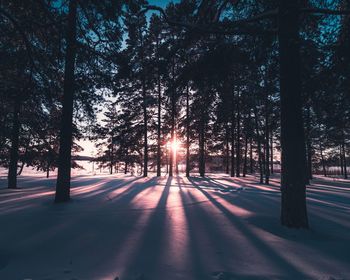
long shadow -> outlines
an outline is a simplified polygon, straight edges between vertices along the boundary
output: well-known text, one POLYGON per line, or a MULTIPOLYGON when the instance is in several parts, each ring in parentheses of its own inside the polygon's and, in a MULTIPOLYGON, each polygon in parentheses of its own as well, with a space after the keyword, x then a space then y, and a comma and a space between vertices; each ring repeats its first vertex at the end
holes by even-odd
POLYGON ((76 191, 77 193, 74 194, 74 188, 73 191, 74 197, 78 198, 79 197, 83 197, 81 198, 88 197, 95 198, 98 196, 103 196, 103 194, 110 193, 108 192, 114 191, 130 184, 141 179, 143 177, 132 177, 130 180, 126 179, 111 179, 103 183, 99 186, 91 186, 92 190, 90 192, 89 190, 89 186, 85 192, 84 189, 76 191))
POLYGON ((157 183, 159 179, 156 177, 154 177, 144 182, 139 182, 135 183, 129 188, 109 198, 113 205, 116 204, 122 205, 126 205, 135 197, 140 193, 143 191, 147 189, 151 186, 157 183))
POLYGON ((134 250, 133 257, 129 260, 129 264, 124 271, 125 277, 140 277, 140 279, 152 279, 156 271, 159 270, 159 266, 162 249, 166 247, 167 237, 165 233, 166 231, 166 216, 167 214, 166 205, 169 194, 172 177, 168 177, 168 178, 158 202, 149 219, 141 239, 138 244, 137 248, 129 248, 134 250), (148 252, 147 256, 145 252, 148 252))
MULTIPOLYGON (((130 186, 125 192, 128 192, 125 194, 121 193, 123 200, 123 204, 121 204, 116 200, 112 207, 117 210, 122 206, 124 206, 130 202, 133 198, 135 196, 139 193, 146 189, 151 185, 152 185, 156 178, 150 178, 147 182, 143 182, 135 185, 130 186)), ((44 199, 48 202, 44 203, 46 210, 50 213, 61 213, 67 215, 69 214, 73 219, 77 214, 81 215, 81 211, 75 212, 70 210, 71 204, 66 205, 64 204, 53 204, 52 199, 48 197, 44 199)), ((116 187, 113 185, 103 192, 106 192, 120 188, 121 188, 131 183, 140 179, 141 178, 135 178, 125 182, 123 182, 116 187)), ((23 210, 36 205, 36 203, 32 200, 21 202, 21 207, 17 208, 19 210, 23 210)), ((78 220, 64 220, 65 228, 70 226, 70 223, 76 223, 80 221, 78 220)), ((88 210, 85 208, 85 212, 95 212, 97 209, 92 208, 88 210)), ((80 199, 90 203, 92 199, 88 198, 80 199)), ((89 218, 84 217, 80 217, 80 220, 88 220, 89 218)), ((57 222, 53 222, 52 225, 56 225, 57 222)), ((40 234, 40 230, 38 230, 36 234, 40 234)), ((115 182, 113 181, 107 183, 109 184, 115 182)), ((42 201, 39 205, 43 205, 42 201)), ((105 208, 109 205, 105 204, 105 208)), ((43 199, 44 198, 40 197, 39 198, 43 199)), ((75 200, 73 196, 73 201, 75 200)), ((12 213, 16 211, 14 210, 12 213)), ((42 210, 38 210, 39 212, 42 210)), ((100 187, 103 188, 103 186, 100 187)))
POLYGON ((251 241, 255 248, 264 254, 268 256, 266 257, 273 261, 274 264, 279 266, 289 277, 297 277, 294 279, 306 279, 309 277, 304 274, 288 262, 275 252, 266 244, 247 228, 247 227, 239 218, 234 215, 226 208, 221 204, 214 199, 209 193, 202 189, 200 187, 196 181, 189 177, 189 180, 200 192, 204 194, 213 205, 220 210, 231 223, 234 227, 238 229, 251 241))
MULTIPOLYGON (((259 199, 259 201, 253 200, 249 192, 247 197, 247 193, 238 196, 232 196, 235 194, 224 194, 218 192, 214 194, 221 199, 233 205, 254 213, 259 213, 263 214, 266 209, 272 209, 276 207, 278 208, 279 206, 278 202, 277 197, 273 197, 273 199, 268 199, 267 195, 262 194, 258 193, 260 194, 262 199, 259 199)), ((270 213, 270 211, 267 211, 266 214, 270 213)))
MULTIPOLYGON (((153 186, 158 179, 153 178, 134 185, 127 189, 128 191, 110 203, 103 204, 103 208, 108 207, 111 211, 107 218, 106 211, 99 212, 99 210, 92 207, 91 211, 85 212, 91 207, 85 207, 81 208, 80 204, 75 204, 59 205, 59 207, 66 206, 68 212, 63 212, 64 216, 55 214, 56 205, 51 204, 46 207, 38 209, 38 214, 45 212, 45 214, 38 215, 34 227, 32 222, 29 224, 23 224, 24 228, 28 227, 35 228, 36 235, 20 238, 20 228, 18 234, 13 234, 10 229, 4 236, 9 236, 5 239, 20 240, 26 244, 50 244, 54 251, 63 251, 59 244, 68 244, 69 249, 65 250, 69 252, 67 258, 67 264, 71 257, 73 262, 79 261, 83 255, 91 255, 91 250, 97 250, 94 257, 90 257, 88 261, 91 266, 91 258, 96 269, 87 271, 92 274, 88 279, 99 279, 104 271, 113 271, 113 260, 112 256, 122 248, 125 242, 131 234, 138 230, 134 226, 141 220, 145 213, 141 211, 118 212, 120 203, 125 204, 130 203, 135 196, 144 190, 153 186), (71 210, 79 210, 79 216, 70 214, 71 210), (61 240, 56 244, 53 240, 61 240), (115 214, 112 210, 116 210, 115 214), (28 243, 24 239, 28 239, 28 243), (94 222, 92 226, 91 221, 94 222)), ((165 191, 158 205, 163 208, 166 204, 166 198, 167 194, 165 191)), ((29 217, 33 211, 29 211, 28 213, 29 217)), ((169 188, 164 189, 168 192, 169 188)))
MULTIPOLYGON (((52 197, 54 194, 46 188, 42 188, 34 191, 30 191, 30 189, 26 189, 17 194, 17 197, 11 196, 2 200, 0 203, 1 207, 6 207, 6 212, 12 212, 16 211, 23 210, 29 207, 36 206, 44 204, 52 204, 53 202, 52 197)), ((98 181, 94 180, 92 181, 98 186, 87 186, 86 190, 82 189, 81 193, 77 193, 77 191, 73 188, 71 197, 73 201, 79 201, 88 200, 90 202, 100 197, 104 194, 115 190, 123 187, 136 181, 141 178, 132 178, 132 180, 111 180, 104 182, 100 185, 98 181), (94 189, 91 191, 90 189, 94 189)), ((55 204, 55 209, 59 210, 63 210, 68 208, 64 205, 55 204)))
MULTIPOLYGON (((187 198, 181 186, 181 183, 178 176, 177 181, 180 191, 180 195, 186 218, 188 227, 189 241, 189 246, 188 250, 191 257, 191 263, 192 269, 193 279, 209 279, 211 278, 207 272, 207 268, 206 268, 201 260, 201 256, 200 252, 201 247, 198 238, 196 238, 195 232, 197 232, 195 225, 198 220, 203 221, 210 221, 209 216, 200 208, 195 208, 196 214, 199 219, 196 219, 197 217, 193 217, 193 213, 186 205, 189 199, 194 200, 194 199, 190 192, 187 193, 188 198, 187 198)), ((215 228, 212 227, 211 223, 204 223, 207 229, 203 232, 198 232, 201 234, 207 233, 211 238, 215 237, 214 240, 220 240, 221 236, 219 236, 215 228)), ((221 258, 221 262, 225 262, 225 260, 221 258)), ((206 252, 207 254, 210 252, 206 252)))

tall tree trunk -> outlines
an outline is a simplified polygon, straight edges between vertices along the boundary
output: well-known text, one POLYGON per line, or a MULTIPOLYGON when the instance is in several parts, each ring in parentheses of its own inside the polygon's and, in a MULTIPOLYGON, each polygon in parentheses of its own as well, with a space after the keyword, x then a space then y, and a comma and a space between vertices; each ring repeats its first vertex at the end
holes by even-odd
POLYGON ((340 175, 344 175, 344 171, 343 166, 344 168, 343 159, 342 146, 340 145, 339 149, 340 165, 340 175))
POLYGON ((64 202, 70 200, 70 189, 71 167, 71 157, 73 121, 73 105, 75 81, 74 75, 75 69, 76 45, 76 37, 77 5, 77 0, 70 0, 69 4, 67 34, 67 44, 65 62, 64 84, 63 101, 60 136, 60 140, 58 172, 56 187, 55 202, 64 202))
POLYGON ((21 107, 19 97, 14 99, 13 120, 11 136, 10 160, 9 166, 8 177, 8 188, 11 189, 16 189, 17 187, 17 172, 18 160, 19 156, 18 154, 19 144, 20 122, 19 120, 20 108, 21 107))
POLYGON ((279 25, 278 37, 279 41, 280 71, 281 128, 282 169, 281 184, 282 199, 281 202, 281 223, 285 226, 295 228, 308 228, 308 220, 306 204, 306 196, 305 173, 306 164, 304 132, 302 114, 301 84, 300 73, 299 21, 299 1, 279 0, 279 13, 278 17, 279 25))
POLYGON ((235 173, 235 134, 235 99, 234 90, 232 90, 232 96, 231 121, 231 169, 230 176, 233 177, 234 177, 235 173))
POLYGON ((243 177, 246 177, 247 169, 247 162, 248 146, 248 137, 246 133, 245 136, 245 141, 244 156, 243 172, 243 177))
POLYGON ((174 153, 174 151, 172 150, 172 146, 175 140, 175 112, 176 108, 175 99, 175 63, 173 60, 172 65, 172 82, 171 101, 170 99, 171 105, 171 138, 170 153, 169 172, 169 176, 173 176, 174 153))
POLYGON ((254 107, 254 113, 255 127, 257 140, 257 144, 258 162, 260 174, 260 183, 263 184, 263 175, 264 171, 263 166, 263 157, 261 149, 261 139, 259 129, 258 114, 257 109, 258 108, 254 107))
POLYGON ((269 96, 268 92, 266 92, 265 99, 265 151, 266 149, 265 156, 265 184, 269 184, 270 172, 270 148, 269 144, 270 138, 269 134, 270 130, 269 121, 269 96))
POLYGON ((236 176, 239 177, 240 177, 241 153, 241 145, 240 141, 241 133, 240 129, 241 127, 241 121, 240 102, 240 97, 238 93, 237 112, 237 128, 236 150, 236 176))
MULTIPOLYGON (((143 177, 147 177, 148 175, 148 126, 147 105, 147 98, 146 83, 146 79, 145 74, 146 76, 145 70, 146 72, 143 59, 144 61, 144 50, 143 42, 142 40, 141 52, 142 52, 141 56, 142 64, 142 94, 143 100, 142 104, 143 110, 143 117, 144 125, 143 123, 144 133, 144 152, 143 173, 143 177)), ((142 33, 140 36, 141 36, 142 39, 142 33)))
POLYGON ((113 140, 113 137, 111 137, 112 141, 111 139, 110 155, 110 174, 114 173, 113 172, 114 156, 113 140))
POLYGON ((186 177, 189 177, 190 175, 190 125, 189 106, 189 85, 187 85, 186 90, 186 177))
POLYGON ((161 176, 161 103, 162 99, 161 90, 161 81, 160 77, 159 60, 158 49, 159 45, 158 38, 157 39, 157 50, 158 70, 158 114, 157 133, 157 175, 158 177, 161 176))
POLYGON ((225 173, 228 174, 229 174, 229 165, 230 159, 229 142, 229 129, 228 124, 226 124, 225 131, 225 173))
POLYGON ((199 139, 199 175, 202 177, 206 176, 205 175, 205 128, 204 121, 202 118, 200 126, 199 139))
POLYGON ((254 172, 254 167, 253 152, 253 137, 250 137, 250 174, 253 174, 254 172))
POLYGON ((270 170, 272 175, 274 172, 273 157, 273 132, 274 131, 270 130, 270 170))
POLYGON ((325 167, 325 162, 323 154, 323 150, 321 144, 319 146, 320 151, 321 161, 321 162, 324 176, 327 177, 326 166, 325 167))
POLYGON ((342 145, 343 157, 344 173, 344 179, 347 179, 348 178, 347 167, 346 153, 345 148, 345 141, 343 141, 342 145))

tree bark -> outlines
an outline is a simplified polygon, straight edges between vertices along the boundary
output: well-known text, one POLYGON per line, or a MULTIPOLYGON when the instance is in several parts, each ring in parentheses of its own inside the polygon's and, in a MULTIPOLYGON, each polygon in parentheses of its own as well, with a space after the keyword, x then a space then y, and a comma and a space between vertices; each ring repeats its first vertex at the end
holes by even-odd
POLYGON ((229 174, 230 167, 229 166, 230 159, 229 142, 229 128, 227 123, 225 126, 225 173, 228 174, 229 174))
POLYGON ((144 158, 143 167, 143 177, 147 177, 148 175, 148 126, 147 105, 147 98, 146 81, 146 77, 144 61, 144 48, 143 43, 142 34, 140 34, 141 40, 141 53, 142 73, 142 96, 143 100, 142 104, 143 110, 143 117, 144 125, 143 123, 144 133, 144 155, 143 160, 144 158))
POLYGON ((157 50, 158 70, 158 114, 157 133, 157 175, 158 177, 161 176, 161 103, 162 99, 161 90, 161 81, 160 76, 159 61, 158 48, 159 46, 158 37, 156 42, 157 46, 157 50))
POLYGON ((253 152, 253 139, 254 138, 250 137, 250 174, 253 174, 254 172, 254 167, 253 152))
POLYGON ((325 162, 323 154, 323 150, 321 144, 319 146, 321 158, 321 162, 324 176, 327 177, 326 166, 325 167, 325 162))
POLYGON ((110 156, 110 174, 114 173, 113 172, 114 156, 114 152, 113 141, 113 137, 111 137, 111 141, 110 156))
POLYGON ((169 170, 169 176, 173 176, 174 152, 172 149, 172 144, 174 143, 175 139, 175 111, 176 107, 175 100, 175 63, 173 60, 172 67, 172 88, 170 101, 171 103, 171 140, 170 151, 169 170))
POLYGON ((231 169, 230 176, 233 177, 235 176, 235 148, 234 150, 235 144, 235 102, 234 104, 235 100, 234 90, 232 90, 232 96, 231 121, 231 169))
POLYGON ((73 105, 75 81, 74 74, 75 68, 76 46, 76 37, 77 5, 77 0, 70 0, 69 4, 67 34, 67 44, 65 62, 64 87, 63 98, 63 103, 60 136, 60 141, 58 173, 56 187, 55 202, 64 202, 70 200, 70 189, 71 167, 71 157, 73 121, 73 105))
POLYGON ((20 108, 21 107, 19 98, 15 98, 14 101, 13 117, 13 121, 11 137, 10 159, 8 175, 8 188, 11 189, 16 189, 17 187, 17 172, 18 160, 19 156, 18 154, 19 144, 20 122, 19 120, 20 108))
POLYGON ((244 156, 243 172, 243 177, 246 177, 247 169, 247 162, 248 146, 248 137, 246 133, 245 136, 245 141, 244 156))
POLYGON ((189 106, 189 87, 187 84, 186 91, 186 177, 189 177, 190 175, 190 134, 190 125, 189 106))
POLYGON ((265 151, 266 149, 265 158, 265 184, 269 184, 270 172, 270 148, 269 143, 270 139, 269 134, 270 130, 269 121, 269 97, 268 92, 266 92, 265 97, 265 151))
POLYGON ((306 165, 304 131, 302 115, 301 83, 300 74, 299 20, 299 1, 279 0, 279 12, 278 16, 279 28, 278 32, 280 64, 280 91, 281 113, 281 147, 282 151, 281 198, 281 221, 282 225, 293 228, 308 228, 308 220, 306 204, 306 196, 305 173, 306 165))
POLYGON ((343 167, 344 167, 343 163, 343 159, 342 146, 340 145, 339 149, 340 165, 340 175, 344 175, 344 171, 343 167))
POLYGON ((257 109, 258 108, 254 107, 254 114, 255 126, 257 141, 257 145, 258 161, 260 176, 260 183, 263 184, 263 174, 264 172, 262 159, 263 157, 261 149, 261 141, 259 129, 258 114, 257 109))
POLYGON ((199 175, 202 177, 206 176, 205 175, 205 128, 204 121, 202 118, 200 126, 199 141, 199 175))
POLYGON ((345 146, 345 142, 344 140, 342 144, 343 158, 343 163, 344 175, 344 179, 347 179, 348 178, 347 167, 346 155, 345 146))
POLYGON ((274 173, 273 158, 273 132, 271 129, 270 134, 270 164, 271 166, 270 169, 272 175, 274 173))
POLYGON ((236 143, 236 176, 239 177, 240 177, 241 153, 241 145, 240 141, 241 133, 240 128, 241 130, 241 121, 240 102, 240 97, 238 93, 237 112, 237 133, 236 138, 237 136, 236 143))

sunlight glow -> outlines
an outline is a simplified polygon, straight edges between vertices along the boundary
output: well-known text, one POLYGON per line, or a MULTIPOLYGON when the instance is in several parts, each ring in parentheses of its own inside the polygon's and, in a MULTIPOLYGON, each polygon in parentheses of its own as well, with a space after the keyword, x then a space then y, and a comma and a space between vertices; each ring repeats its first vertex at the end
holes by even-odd
POLYGON ((175 134, 174 139, 173 141, 170 140, 167 144, 167 148, 170 149, 171 152, 175 155, 176 155, 178 150, 179 150, 180 146, 180 142, 177 141, 177 138, 175 134))
POLYGON ((177 153, 175 152, 179 149, 180 145, 180 144, 177 140, 175 136, 174 139, 174 140, 171 144, 171 148, 174 153, 177 153))

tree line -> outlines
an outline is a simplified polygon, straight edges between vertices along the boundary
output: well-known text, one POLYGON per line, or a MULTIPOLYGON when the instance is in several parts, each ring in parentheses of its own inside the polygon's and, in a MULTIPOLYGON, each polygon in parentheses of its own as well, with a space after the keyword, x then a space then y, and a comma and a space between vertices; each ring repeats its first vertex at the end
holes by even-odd
POLYGON ((268 184, 275 156, 281 160, 281 223, 289 227, 308 227, 306 204, 306 186, 316 169, 327 175, 327 166, 339 166, 341 174, 346 178, 349 149, 350 99, 350 21, 348 0, 329 1, 235 1, 185 0, 169 4, 164 8, 150 5, 144 0, 125 1, 32 0, 26 1, 2 1, 0 8, 1 95, 0 164, 8 169, 8 188, 17 188, 17 176, 26 165, 47 172, 58 168, 55 202, 69 201, 70 195, 70 171, 78 165, 70 156, 82 149, 76 142, 85 137, 98 142, 99 153, 97 160, 112 171, 118 165, 128 172, 132 166, 140 166, 144 177, 152 167, 160 177, 164 164, 168 167, 169 177, 178 171, 178 158, 167 146, 177 140, 183 144, 186 177, 196 168, 200 176, 205 176, 208 159, 215 155, 222 158, 222 170, 232 176, 241 176, 259 171, 260 183, 268 184))

